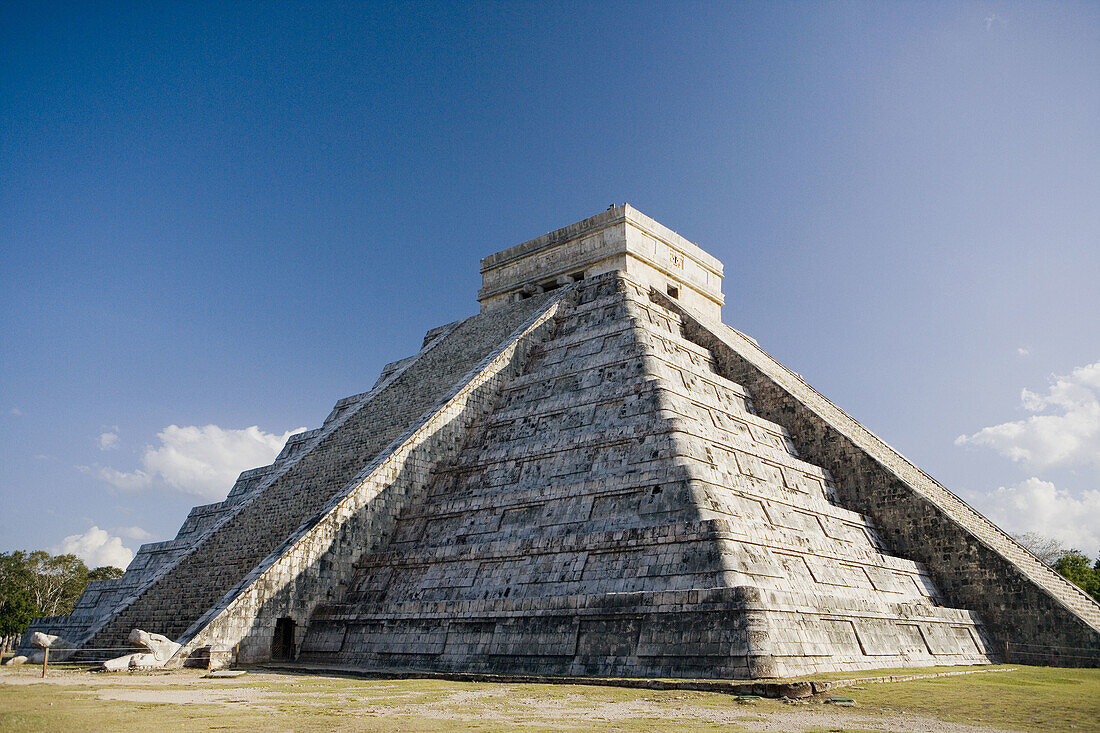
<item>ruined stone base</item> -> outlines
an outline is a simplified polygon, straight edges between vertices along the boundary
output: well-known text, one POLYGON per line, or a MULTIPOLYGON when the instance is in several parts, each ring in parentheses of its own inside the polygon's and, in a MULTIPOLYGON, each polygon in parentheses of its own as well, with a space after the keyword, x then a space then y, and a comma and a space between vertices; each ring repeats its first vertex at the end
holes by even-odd
POLYGON ((540 598, 541 603, 499 601, 452 604, 409 604, 408 608, 390 606, 387 614, 346 613, 338 607, 318 610, 303 643, 299 662, 384 671, 418 671, 549 675, 744 679, 793 676, 830 671, 944 665, 987 664, 993 648, 973 616, 965 611, 908 604, 878 609, 851 599, 815 597, 743 587, 716 589, 540 598))

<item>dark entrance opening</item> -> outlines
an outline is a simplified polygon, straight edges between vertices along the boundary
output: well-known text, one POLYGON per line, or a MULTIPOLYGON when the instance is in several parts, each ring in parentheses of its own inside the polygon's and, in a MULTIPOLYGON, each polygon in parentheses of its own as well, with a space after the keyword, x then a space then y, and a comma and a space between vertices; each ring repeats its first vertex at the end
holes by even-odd
POLYGON ((293 661, 295 657, 295 621, 291 618, 286 617, 277 619, 272 644, 271 657, 273 661, 293 661))

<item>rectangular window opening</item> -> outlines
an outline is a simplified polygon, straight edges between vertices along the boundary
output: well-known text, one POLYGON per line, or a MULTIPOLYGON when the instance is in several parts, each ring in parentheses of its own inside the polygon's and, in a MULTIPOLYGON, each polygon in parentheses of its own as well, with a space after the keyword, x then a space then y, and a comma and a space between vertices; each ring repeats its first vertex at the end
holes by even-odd
POLYGON ((679 288, 670 284, 665 287, 666 288, 668 296, 674 299, 678 299, 679 295, 679 288))

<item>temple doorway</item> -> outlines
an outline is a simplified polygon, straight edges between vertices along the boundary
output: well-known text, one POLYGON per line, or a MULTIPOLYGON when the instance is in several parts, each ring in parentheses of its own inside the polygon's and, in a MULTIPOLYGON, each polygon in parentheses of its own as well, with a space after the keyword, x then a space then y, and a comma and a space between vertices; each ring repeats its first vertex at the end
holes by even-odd
POLYGON ((272 661, 293 661, 295 657, 295 621, 287 616, 277 620, 273 638, 271 655, 272 661))

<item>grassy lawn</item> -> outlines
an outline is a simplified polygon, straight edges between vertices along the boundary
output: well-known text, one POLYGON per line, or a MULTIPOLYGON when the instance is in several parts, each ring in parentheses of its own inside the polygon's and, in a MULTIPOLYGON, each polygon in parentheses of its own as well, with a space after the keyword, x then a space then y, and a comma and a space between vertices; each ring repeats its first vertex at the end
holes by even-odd
POLYGON ((893 711, 916 711, 943 721, 979 723, 1002 728, 1035 731, 1100 731, 1100 669, 1085 670, 1022 666, 1014 665, 1008 671, 896 683, 866 685, 862 690, 847 688, 836 692, 857 699, 863 707, 887 714, 893 711))
MULTIPOLYGON (((856 707, 838 707, 814 698, 800 705, 767 699, 744 705, 726 694, 686 691, 661 691, 589 686, 457 682, 438 680, 372 680, 254 672, 235 679, 203 679, 198 671, 109 675, 69 669, 52 670, 48 679, 40 681, 38 668, 0 668, 0 731, 136 731, 156 728, 185 731, 395 731, 478 730, 697 731, 710 730, 827 731, 1056 730, 1100 731, 1100 670, 1075 670, 1014 666, 1007 671, 895 683, 870 684, 829 693, 856 699, 856 707)), ((879 676, 878 671, 855 676, 879 676)))

